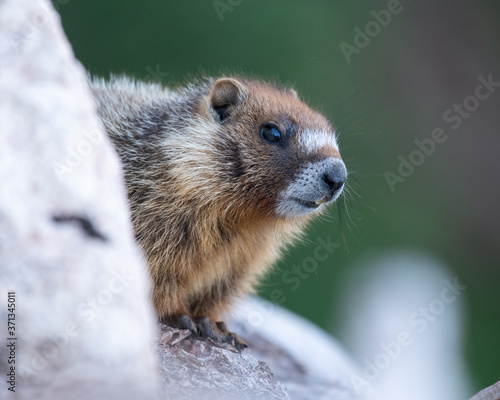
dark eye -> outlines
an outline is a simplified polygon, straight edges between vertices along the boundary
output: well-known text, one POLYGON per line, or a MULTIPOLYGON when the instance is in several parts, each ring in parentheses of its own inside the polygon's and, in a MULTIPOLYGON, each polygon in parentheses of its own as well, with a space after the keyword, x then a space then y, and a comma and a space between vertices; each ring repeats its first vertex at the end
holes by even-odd
POLYGON ((266 124, 261 127, 261 135, 263 139, 270 143, 275 144, 280 144, 282 141, 282 135, 279 129, 276 125, 270 124, 266 124))

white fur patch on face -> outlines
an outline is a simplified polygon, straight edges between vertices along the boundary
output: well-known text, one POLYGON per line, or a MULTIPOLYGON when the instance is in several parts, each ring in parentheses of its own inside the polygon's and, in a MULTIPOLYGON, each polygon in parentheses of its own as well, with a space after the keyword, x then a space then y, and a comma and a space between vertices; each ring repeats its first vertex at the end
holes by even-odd
POLYGON ((327 171, 334 169, 338 170, 340 175, 344 174, 344 180, 347 174, 344 163, 338 158, 330 157, 320 161, 307 164, 299 175, 288 186, 280 195, 276 208, 277 215, 287 218, 299 217, 310 213, 319 211, 339 197, 342 191, 342 187, 333 197, 328 197, 328 192, 321 177, 327 171))
POLYGON ((331 133, 324 131, 305 130, 300 132, 298 140, 299 144, 305 152, 309 153, 308 154, 316 152, 325 147, 334 147, 338 152, 339 149, 335 135, 331 133))

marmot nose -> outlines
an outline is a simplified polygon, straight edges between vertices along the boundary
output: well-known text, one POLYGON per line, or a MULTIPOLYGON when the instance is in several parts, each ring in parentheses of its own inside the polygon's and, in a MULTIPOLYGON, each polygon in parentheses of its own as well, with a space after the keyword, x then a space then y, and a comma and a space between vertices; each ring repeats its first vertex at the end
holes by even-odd
POLYGON ((333 197, 335 195, 341 190, 347 178, 347 172, 345 166, 342 162, 337 162, 328 168, 329 169, 322 174, 321 178, 323 182, 325 182, 328 187, 329 194, 333 197))

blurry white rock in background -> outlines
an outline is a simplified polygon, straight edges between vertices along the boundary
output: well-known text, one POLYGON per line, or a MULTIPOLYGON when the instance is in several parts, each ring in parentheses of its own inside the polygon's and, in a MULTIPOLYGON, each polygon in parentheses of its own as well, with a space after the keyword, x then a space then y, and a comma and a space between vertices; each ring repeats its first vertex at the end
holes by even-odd
POLYGON ((334 338, 307 320, 276 304, 257 298, 253 298, 239 303, 228 325, 244 338, 250 348, 244 352, 268 364, 276 378, 286 387, 291 400, 323 399, 328 400, 375 400, 379 399, 390 400, 387 396, 380 395, 376 383, 359 394, 356 390, 356 377, 362 373, 353 362, 352 358, 334 338))
POLYGON ((358 360, 363 370, 360 386, 361 391, 374 385, 390 397, 408 400, 447 400, 466 399, 472 395, 470 381, 463 358, 463 300, 467 293, 467 289, 456 276, 452 275, 444 265, 434 258, 421 253, 401 251, 374 255, 361 261, 358 265, 349 270, 340 297, 340 305, 338 326, 341 330, 338 335, 358 360))

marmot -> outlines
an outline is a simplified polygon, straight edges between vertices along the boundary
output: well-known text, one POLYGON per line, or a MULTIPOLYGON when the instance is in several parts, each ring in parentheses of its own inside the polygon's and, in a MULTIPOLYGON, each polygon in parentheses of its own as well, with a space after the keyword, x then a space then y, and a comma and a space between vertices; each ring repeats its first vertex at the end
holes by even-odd
POLYGON ((204 78, 177 90, 167 89, 158 84, 137 82, 124 76, 107 81, 91 78, 91 89, 97 105, 99 115, 122 160, 135 235, 147 258, 153 282, 153 300, 160 321, 221 342, 229 342, 239 350, 247 347, 242 340, 227 330, 219 319, 235 298, 253 291, 259 279, 277 259, 281 249, 298 235, 310 219, 340 195, 347 177, 346 168, 341 159, 333 127, 327 119, 301 102, 293 89, 239 77, 204 78))

